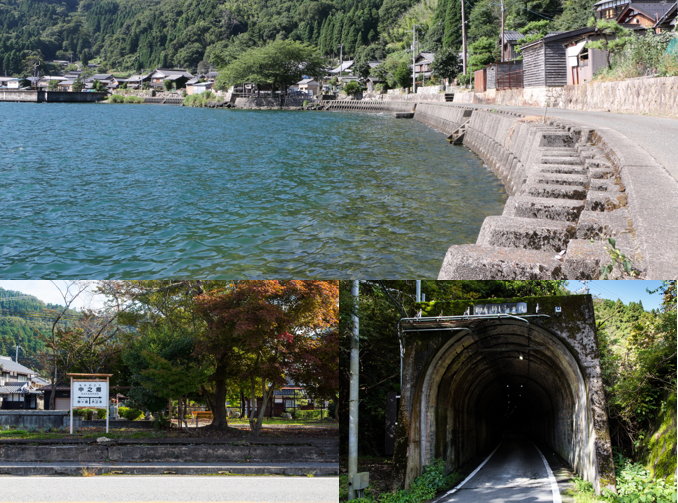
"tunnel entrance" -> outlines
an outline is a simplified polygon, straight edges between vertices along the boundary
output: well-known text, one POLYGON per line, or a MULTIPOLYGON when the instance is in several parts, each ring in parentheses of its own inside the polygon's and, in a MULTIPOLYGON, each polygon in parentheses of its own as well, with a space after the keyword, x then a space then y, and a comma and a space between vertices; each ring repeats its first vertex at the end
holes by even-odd
POLYGON ((560 455, 584 479, 592 482, 598 493, 604 487, 614 488, 615 482, 604 397, 602 386, 592 301, 590 296, 569 296, 421 304, 422 316, 400 321, 405 347, 404 365, 395 460, 401 467, 406 485, 436 458, 442 458, 449 472, 491 451, 506 437, 524 436, 536 444, 547 446, 560 455))

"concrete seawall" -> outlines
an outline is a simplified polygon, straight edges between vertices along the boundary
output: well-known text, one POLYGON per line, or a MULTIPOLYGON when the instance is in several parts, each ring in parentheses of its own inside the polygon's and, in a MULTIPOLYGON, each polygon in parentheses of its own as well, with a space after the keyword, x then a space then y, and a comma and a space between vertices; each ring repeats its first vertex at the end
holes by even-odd
POLYGON ((104 100, 108 94, 101 92, 71 92, 49 91, 11 90, 2 90, 0 93, 0 101, 15 102, 28 102, 41 103, 45 102, 52 103, 92 103, 104 100))
MULTIPOLYGON (((647 272, 647 249, 644 254, 635 239, 643 231, 634 226, 622 177, 607 147, 591 128, 574 126, 550 118, 542 124, 542 118, 452 105, 420 103, 416 105, 414 118, 448 135, 463 132, 463 144, 475 151, 504 184, 509 196, 502 215, 486 217, 476 243, 451 246, 446 254, 438 279, 594 279, 600 276, 601 266, 612 262, 607 251, 609 237, 615 238, 617 248, 634 260, 634 266, 641 272, 647 272)), ((396 102, 384 103, 389 108, 380 108, 378 102, 344 102, 341 107, 329 105, 328 110, 377 111, 395 111, 396 102)), ((413 107, 412 103, 400 103, 401 107, 413 107)))

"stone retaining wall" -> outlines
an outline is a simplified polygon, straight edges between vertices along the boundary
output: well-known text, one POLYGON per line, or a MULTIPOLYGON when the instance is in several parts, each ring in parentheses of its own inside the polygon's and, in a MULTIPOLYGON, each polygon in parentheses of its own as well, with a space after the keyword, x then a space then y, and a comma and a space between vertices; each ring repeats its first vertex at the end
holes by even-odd
POLYGON ((38 102, 38 91, 32 91, 10 90, 0 90, 0 101, 21 102, 38 102))
MULTIPOLYGON (((280 108, 280 100, 276 98, 266 97, 253 97, 243 98, 237 97, 234 104, 236 108, 250 109, 265 108, 280 108)), ((311 98, 307 97, 304 98, 290 96, 284 99, 284 107, 302 107, 304 101, 308 101, 310 103, 315 101, 311 98)))
POLYGON ((490 89, 482 93, 476 93, 471 91, 455 93, 454 100, 454 104, 492 104, 514 106, 528 106, 543 107, 547 106, 555 107, 559 107, 563 98, 563 87, 529 87, 531 88, 503 90, 490 89))
MULTIPOLYGON (((0 425, 20 428, 30 426, 38 428, 70 427, 70 411, 52 410, 0 410, 0 425)), ((80 426, 81 418, 76 416, 74 419, 74 427, 80 426)))
POLYGON ((678 116, 678 77, 664 77, 662 78, 643 78, 614 82, 599 82, 577 85, 571 85, 565 86, 562 100, 561 108, 580 110, 604 110, 619 113, 644 114, 652 114, 672 116, 678 116))

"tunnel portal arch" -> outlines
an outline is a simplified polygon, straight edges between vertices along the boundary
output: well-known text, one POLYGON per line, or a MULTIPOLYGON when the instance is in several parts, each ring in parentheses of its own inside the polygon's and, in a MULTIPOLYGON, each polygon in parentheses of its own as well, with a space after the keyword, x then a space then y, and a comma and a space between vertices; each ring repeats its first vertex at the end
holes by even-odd
POLYGON ((520 434, 530 438, 535 444, 548 446, 561 456, 584 479, 592 482, 597 492, 606 487, 614 489, 615 481, 591 296, 576 296, 423 303, 423 317, 402 321, 405 349, 403 376, 395 456, 406 486, 436 458, 443 458, 448 472, 492 451, 504 435, 520 434), (489 306, 494 315, 470 315, 473 311, 487 312, 489 306), (521 314, 507 314, 500 311, 516 312, 516 305, 521 314), (439 311, 441 315, 431 318, 430 313, 439 311))

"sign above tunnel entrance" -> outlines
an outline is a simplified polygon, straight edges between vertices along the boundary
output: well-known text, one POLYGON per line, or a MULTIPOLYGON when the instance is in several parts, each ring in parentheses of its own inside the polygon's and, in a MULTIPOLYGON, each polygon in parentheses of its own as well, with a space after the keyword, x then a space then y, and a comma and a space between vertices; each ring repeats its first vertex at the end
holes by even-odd
POLYGON ((527 314, 527 303, 523 302, 519 302, 515 303, 507 303, 491 304, 473 305, 473 315, 479 315, 504 314, 511 314, 515 315, 522 314, 527 314))

